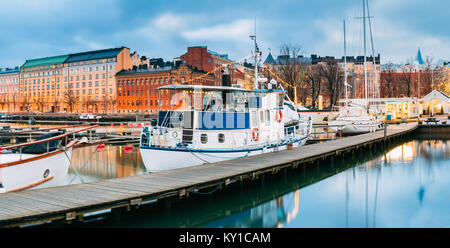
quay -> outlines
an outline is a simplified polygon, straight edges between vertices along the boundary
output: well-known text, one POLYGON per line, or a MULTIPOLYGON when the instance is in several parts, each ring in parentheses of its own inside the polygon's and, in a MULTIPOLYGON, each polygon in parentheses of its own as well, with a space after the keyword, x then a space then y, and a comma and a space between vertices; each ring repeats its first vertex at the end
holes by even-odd
POLYGON ((359 149, 368 149, 406 136, 418 128, 418 123, 407 123, 409 124, 391 125, 380 131, 305 146, 288 150, 215 163, 129 177, 105 180, 95 182, 9 193, 0 195, 0 227, 17 227, 40 223, 59 222, 70 223, 76 221, 80 221, 89 216, 111 212, 120 215, 121 211, 130 211, 142 205, 153 203, 157 201, 166 201, 170 206, 170 200, 184 198, 202 190, 219 189, 233 183, 249 180, 264 179, 265 175, 278 173, 282 171, 286 172, 288 168, 298 168, 312 165, 328 158, 332 159, 337 156, 344 156, 348 153, 353 153, 359 149))

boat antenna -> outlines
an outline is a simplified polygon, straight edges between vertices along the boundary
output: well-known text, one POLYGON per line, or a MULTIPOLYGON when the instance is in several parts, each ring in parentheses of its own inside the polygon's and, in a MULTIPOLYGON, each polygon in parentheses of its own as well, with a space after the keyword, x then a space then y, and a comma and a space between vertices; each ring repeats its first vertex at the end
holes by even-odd
POLYGON ((256 35, 256 18, 255 16, 254 29, 254 35, 249 36, 254 42, 254 49, 255 47, 254 53, 255 71, 255 82, 254 89, 257 90, 258 88, 258 56, 260 52, 257 44, 256 35))

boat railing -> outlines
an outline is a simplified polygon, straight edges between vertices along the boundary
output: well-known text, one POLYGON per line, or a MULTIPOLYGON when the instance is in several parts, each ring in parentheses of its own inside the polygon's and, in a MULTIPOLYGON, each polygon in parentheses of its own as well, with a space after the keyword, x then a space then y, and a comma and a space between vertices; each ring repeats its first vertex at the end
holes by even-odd
POLYGON ((10 132, 0 131, 0 133, 2 136, 9 135, 7 136, 12 136, 16 135, 32 133, 36 132, 45 131, 56 130, 60 129, 75 128, 91 126, 88 124, 82 124, 84 125, 66 126, 61 126, 49 128, 35 129, 26 130, 20 131, 12 131, 10 132))
POLYGON ((20 144, 16 144, 7 146, 0 146, 0 154, 4 151, 6 150, 19 149, 20 159, 21 161, 22 157, 22 148, 28 146, 47 142, 47 154, 49 151, 50 146, 49 148, 50 141, 66 138, 66 142, 67 144, 68 137, 73 134, 73 139, 75 139, 75 134, 81 132, 85 131, 99 127, 99 125, 93 125, 95 126, 90 126, 82 129, 76 130, 58 135, 56 136, 44 139, 20 144))

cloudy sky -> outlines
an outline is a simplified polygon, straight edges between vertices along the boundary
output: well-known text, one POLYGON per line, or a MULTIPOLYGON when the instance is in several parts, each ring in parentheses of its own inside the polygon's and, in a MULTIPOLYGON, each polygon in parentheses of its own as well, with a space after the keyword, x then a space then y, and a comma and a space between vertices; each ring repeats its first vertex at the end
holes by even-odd
MULTIPOLYGON (((335 56, 343 56, 343 35, 342 20, 346 19, 347 31, 347 55, 363 54, 363 43, 362 20, 355 18, 362 15, 362 0, 283 0, 261 1, 231 0, 226 1, 208 0, 76 0, 0 0, 0 67, 9 67, 23 64, 26 59, 36 58, 106 48, 126 46, 142 55, 170 60, 184 53, 188 46, 205 45, 216 52, 229 54, 231 59, 238 60, 248 55, 252 48, 252 41, 248 38, 254 31, 254 21, 256 17, 256 32, 260 49, 265 57, 270 49, 274 55, 278 54, 280 45, 287 43, 299 45, 306 56, 313 54, 335 56)), ((436 61, 443 59, 450 60, 450 0, 369 0, 369 8, 372 18, 372 28, 375 54, 381 53, 382 63, 389 61, 401 63, 415 56, 419 46, 424 57, 430 56, 436 61)), ((371 52, 370 33, 368 33, 368 53, 371 52)))

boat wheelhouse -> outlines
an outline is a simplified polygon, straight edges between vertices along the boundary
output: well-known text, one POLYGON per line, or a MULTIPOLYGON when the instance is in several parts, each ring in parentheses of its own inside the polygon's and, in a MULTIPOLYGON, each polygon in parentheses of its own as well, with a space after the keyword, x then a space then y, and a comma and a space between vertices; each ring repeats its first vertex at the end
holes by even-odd
POLYGON ((178 168, 238 158, 300 146, 304 144, 311 131, 311 120, 302 121, 294 109, 287 107, 285 103, 285 91, 279 90, 249 90, 235 87, 190 85, 168 85, 158 88, 160 94, 171 94, 170 110, 164 111, 160 109, 156 126, 144 127, 141 135, 140 152, 147 170, 151 172, 178 168))

